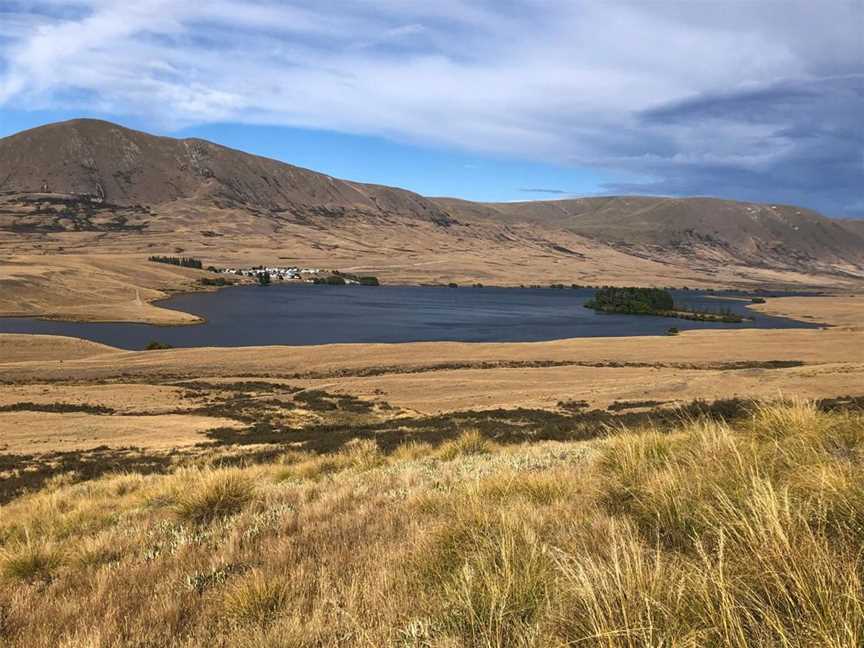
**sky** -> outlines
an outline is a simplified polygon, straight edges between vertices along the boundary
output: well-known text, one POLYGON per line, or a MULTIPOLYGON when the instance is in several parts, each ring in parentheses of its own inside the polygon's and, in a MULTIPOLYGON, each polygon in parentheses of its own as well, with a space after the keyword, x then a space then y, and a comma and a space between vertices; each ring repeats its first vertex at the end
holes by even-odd
POLYGON ((423 193, 490 201, 530 200, 613 194, 700 195, 802 205, 836 217, 864 217, 864 0, 247 0, 0 0, 0 137, 48 122, 83 116, 98 117, 151 132, 179 137, 200 137, 344 178, 399 186, 423 193))

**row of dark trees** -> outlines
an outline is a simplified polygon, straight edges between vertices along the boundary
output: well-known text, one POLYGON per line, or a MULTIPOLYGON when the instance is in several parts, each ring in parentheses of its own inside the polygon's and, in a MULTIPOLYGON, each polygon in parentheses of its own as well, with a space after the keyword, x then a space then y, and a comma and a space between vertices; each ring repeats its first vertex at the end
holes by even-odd
POLYGON ((161 263, 184 267, 199 269, 203 269, 203 264, 201 260, 196 258, 188 257, 157 256, 159 255, 147 257, 150 262, 161 263))

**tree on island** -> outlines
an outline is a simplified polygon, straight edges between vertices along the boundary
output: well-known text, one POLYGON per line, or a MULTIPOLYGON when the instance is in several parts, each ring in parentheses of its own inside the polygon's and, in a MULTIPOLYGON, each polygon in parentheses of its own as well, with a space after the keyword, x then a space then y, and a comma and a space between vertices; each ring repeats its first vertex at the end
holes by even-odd
POLYGON ((584 306, 601 312, 611 313, 675 317, 687 320, 732 323, 741 323, 744 318, 727 308, 712 311, 704 308, 698 309, 682 305, 676 305, 670 292, 666 289, 630 287, 604 287, 596 290, 593 298, 584 304, 584 306))
POLYGON ((612 287, 606 287, 596 290, 594 298, 585 303, 586 307, 607 312, 638 314, 655 314, 659 312, 671 311, 675 308, 672 296, 667 290, 655 288, 626 287, 622 288, 612 287))
POLYGON ((270 285, 271 281, 271 277, 269 272, 263 271, 256 274, 257 281, 260 286, 265 286, 270 285))

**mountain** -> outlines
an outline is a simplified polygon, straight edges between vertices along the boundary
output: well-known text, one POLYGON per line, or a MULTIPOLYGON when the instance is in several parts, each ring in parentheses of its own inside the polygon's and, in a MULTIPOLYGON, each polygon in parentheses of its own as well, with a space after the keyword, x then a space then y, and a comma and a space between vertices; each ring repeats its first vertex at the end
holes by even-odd
POLYGON ((864 219, 845 219, 843 220, 838 220, 837 223, 846 230, 860 237, 864 238, 864 219))
POLYGON ((469 280, 512 282, 538 281, 629 282, 640 280, 730 284, 763 281, 825 285, 836 279, 864 277, 864 229, 858 223, 832 220, 806 208, 705 198, 610 197, 514 203, 477 203, 451 198, 429 198, 401 189, 348 181, 197 139, 159 137, 100 120, 80 119, 39 127, 0 139, 0 250, 113 251, 127 253, 169 249, 195 251, 225 263, 301 257, 312 263, 347 263, 392 273, 401 280, 440 281, 456 276, 469 280))
POLYGON ((0 192, 41 193, 76 195, 117 206, 158 205, 184 199, 190 199, 221 207, 243 207, 301 214, 310 210, 330 215, 339 215, 353 211, 393 214, 446 222, 447 216, 437 205, 417 194, 401 189, 345 181, 270 159, 248 154, 199 139, 178 139, 155 136, 100 120, 79 119, 39 127, 0 139, 0 192))
POLYGON ((624 196, 513 203, 491 203, 481 204, 444 198, 435 199, 440 206, 455 215, 470 214, 474 217, 510 223, 528 223, 566 230, 620 247, 643 247, 648 250, 665 250, 692 251, 712 249, 751 263, 806 264, 813 261, 859 264, 864 260, 864 229, 825 217, 812 210, 786 205, 749 203, 711 198, 676 198, 624 196))

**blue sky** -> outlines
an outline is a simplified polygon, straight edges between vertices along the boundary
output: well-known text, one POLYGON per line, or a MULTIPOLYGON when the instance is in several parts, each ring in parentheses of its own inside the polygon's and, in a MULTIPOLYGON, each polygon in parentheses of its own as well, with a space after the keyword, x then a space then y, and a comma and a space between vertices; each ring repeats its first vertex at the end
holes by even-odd
POLYGON ((0 136, 59 119, 91 115, 160 134, 200 137, 341 177, 404 187, 429 195, 449 195, 478 200, 520 200, 599 194, 713 195, 737 199, 800 204, 837 216, 864 216, 864 0, 436 0, 233 1, 229 0, 0 0, 0 136))

